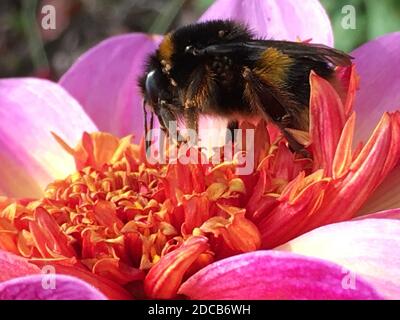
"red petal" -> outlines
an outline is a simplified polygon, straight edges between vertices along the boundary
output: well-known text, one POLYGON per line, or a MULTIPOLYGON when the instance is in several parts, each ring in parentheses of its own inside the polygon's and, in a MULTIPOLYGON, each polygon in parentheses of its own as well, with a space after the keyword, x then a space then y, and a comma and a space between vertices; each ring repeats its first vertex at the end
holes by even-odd
POLYGON ((51 263, 48 261, 44 261, 36 260, 31 262, 41 267, 51 265, 55 268, 57 274, 62 274, 71 275, 81 279, 90 284, 101 291, 105 295, 110 299, 115 300, 123 300, 132 299, 132 295, 120 286, 114 282, 85 270, 85 269, 71 265, 59 263, 51 263))
POLYGON ((314 171, 318 169, 324 169, 326 175, 331 177, 332 171, 332 166, 335 153, 345 122, 345 112, 341 101, 337 93, 328 81, 318 76, 314 73, 311 73, 310 78, 311 91, 310 95, 310 120, 311 146, 314 162, 314 171))
POLYGON ((31 221, 29 222, 31 229, 32 234, 34 237, 39 247, 38 248, 43 256, 44 257, 52 257, 47 249, 50 249, 56 253, 63 256, 68 257, 74 257, 76 254, 74 250, 69 243, 69 240, 65 234, 61 232, 60 227, 56 222, 52 216, 44 209, 42 207, 38 207, 34 213, 36 222, 31 221))
POLYGON ((315 217, 309 228, 314 228, 329 223, 341 221, 352 218, 375 189, 380 184, 387 173, 392 169, 400 154, 400 145, 397 141, 399 136, 393 136, 393 132, 397 132, 398 128, 394 129, 393 126, 399 127, 399 123, 393 120, 393 115, 384 114, 381 120, 373 134, 358 156, 351 165, 349 174, 343 178, 334 182, 334 186, 327 194, 326 200, 320 210, 324 214, 315 217))
POLYGON ((199 226, 205 221, 209 218, 209 201, 207 197, 203 195, 193 195, 188 199, 184 199, 182 204, 185 214, 185 221, 182 227, 182 231, 186 234, 191 234, 194 228, 199 226))
POLYGON ((130 282, 144 279, 144 272, 138 269, 129 266, 121 262, 114 258, 105 258, 99 260, 95 263, 93 267, 92 272, 100 276, 114 281, 119 284, 124 285, 130 282))
POLYGON ((317 210, 320 210, 321 202, 324 197, 324 191, 329 183, 324 180, 319 181, 314 181, 303 189, 294 197, 292 201, 288 199, 282 199, 278 206, 271 211, 265 218, 258 223, 258 227, 262 236, 263 248, 272 248, 289 240, 296 236, 309 230, 310 222, 316 215, 317 210))

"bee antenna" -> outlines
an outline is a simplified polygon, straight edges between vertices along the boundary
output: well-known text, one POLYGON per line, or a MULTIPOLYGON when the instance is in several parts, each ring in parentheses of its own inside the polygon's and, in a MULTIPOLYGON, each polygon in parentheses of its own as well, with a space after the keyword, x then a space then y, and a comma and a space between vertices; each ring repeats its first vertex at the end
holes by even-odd
POLYGON ((150 134, 152 134, 152 132, 154 124, 154 112, 151 112, 150 123, 150 134))
POLYGON ((147 118, 146 101, 145 99, 142 100, 142 104, 144 119, 144 125, 145 137, 144 135, 145 143, 145 150, 147 154, 150 145, 150 141, 147 140, 148 128, 147 118))

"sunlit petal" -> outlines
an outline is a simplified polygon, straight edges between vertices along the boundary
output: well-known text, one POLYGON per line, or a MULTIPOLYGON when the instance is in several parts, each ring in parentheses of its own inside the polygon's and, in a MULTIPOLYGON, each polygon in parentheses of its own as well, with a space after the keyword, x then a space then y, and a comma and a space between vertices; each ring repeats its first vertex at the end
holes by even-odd
POLYGON ((363 219, 363 220, 344 222, 321 227, 290 241, 277 249, 323 259, 345 266, 344 272, 350 277, 354 277, 355 285, 357 287, 359 278, 367 279, 376 289, 379 293, 390 299, 400 299, 400 221, 389 219, 363 219))
POLYGON ((218 0, 201 16, 200 21, 204 21, 216 19, 230 19, 240 21, 246 24, 256 32, 259 37, 278 40, 282 39, 294 41, 312 39, 312 42, 333 46, 333 35, 329 18, 321 4, 316 0, 307 0, 303 1, 289 0, 282 1, 266 0, 218 0))
POLYGON ((74 170, 73 159, 65 153, 50 133, 55 132, 70 144, 74 145, 78 142, 84 131, 97 131, 96 127, 74 99, 62 88, 56 84, 48 81, 30 78, 23 78, 19 79, 0 79, 0 159, 1 163, 0 170, 0 193, 8 196, 21 197, 33 197, 42 195, 42 190, 48 183, 57 178, 62 178, 74 170))
POLYGON ((101 131, 108 132, 120 137, 130 134, 134 134, 137 142, 141 138, 143 131, 142 97, 138 85, 138 78, 142 73, 145 63, 145 59, 148 54, 155 50, 159 37, 136 33, 112 37, 102 42, 83 55, 64 75, 59 82, 70 94, 76 98, 101 131))
POLYGON ((353 51, 351 55, 355 58, 354 62, 358 73, 360 77, 360 86, 355 101, 355 110, 358 114, 356 139, 365 140, 375 125, 379 120, 383 111, 394 111, 400 109, 400 72, 398 67, 400 64, 400 32, 395 32, 380 37, 374 40, 370 41, 353 51))

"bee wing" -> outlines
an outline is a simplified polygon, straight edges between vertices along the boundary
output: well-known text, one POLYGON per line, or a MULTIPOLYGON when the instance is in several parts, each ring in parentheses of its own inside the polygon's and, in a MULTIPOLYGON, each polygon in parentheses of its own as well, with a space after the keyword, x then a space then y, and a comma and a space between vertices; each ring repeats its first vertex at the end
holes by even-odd
POLYGON ((288 55, 295 58, 303 58, 312 60, 320 62, 324 62, 336 66, 347 66, 351 65, 351 61, 352 57, 345 53, 341 51, 327 46, 322 44, 317 44, 285 41, 265 40, 260 41, 253 41, 246 44, 250 47, 258 48, 264 50, 267 48, 275 48, 288 55))
POLYGON ((196 50, 195 55, 222 55, 226 54, 235 55, 239 55, 245 58, 249 61, 254 61, 258 60, 264 51, 269 48, 274 48, 291 57, 297 59, 306 59, 318 62, 323 62, 335 66, 350 66, 352 57, 342 51, 320 44, 315 44, 298 42, 267 40, 251 40, 253 41, 224 43, 211 45, 201 49, 196 50))

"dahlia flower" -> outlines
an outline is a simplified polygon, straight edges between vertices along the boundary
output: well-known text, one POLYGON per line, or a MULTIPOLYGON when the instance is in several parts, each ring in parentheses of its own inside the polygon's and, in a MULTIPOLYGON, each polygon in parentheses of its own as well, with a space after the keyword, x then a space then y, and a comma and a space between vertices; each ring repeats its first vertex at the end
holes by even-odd
MULTIPOLYGON (((399 67, 400 33, 393 33, 369 42, 350 54, 355 58, 353 67, 336 69, 336 76, 346 89, 343 99, 327 81, 312 72, 310 105, 309 158, 293 154, 276 128, 261 122, 257 125, 245 124, 255 131, 254 152, 255 169, 249 174, 239 174, 236 161, 224 161, 218 164, 188 163, 149 164, 144 150, 139 90, 135 84, 142 69, 144 57, 157 47, 160 37, 141 34, 130 34, 111 38, 93 48, 74 64, 58 83, 30 78, 0 79, 0 260, 0 299, 134 299, 146 298, 171 299, 400 299, 400 201, 399 193, 400 179, 400 115, 398 111, 400 96, 399 67)), ((333 45, 333 37, 328 18, 318 1, 218 0, 200 19, 231 18, 247 23, 262 36, 291 40, 302 39, 333 45)))

